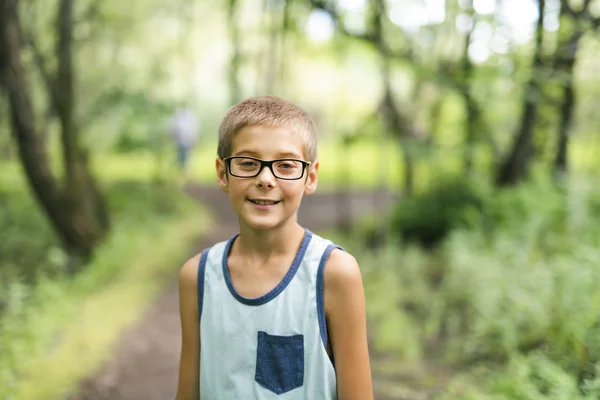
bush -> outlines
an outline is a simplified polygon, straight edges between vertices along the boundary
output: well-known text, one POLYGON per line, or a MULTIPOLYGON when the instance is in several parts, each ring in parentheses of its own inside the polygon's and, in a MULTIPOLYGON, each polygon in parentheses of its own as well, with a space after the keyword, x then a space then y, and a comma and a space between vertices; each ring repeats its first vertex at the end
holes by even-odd
POLYGON ((478 221, 482 206, 482 194, 473 184, 461 179, 452 179, 442 181, 431 190, 407 199, 401 199, 395 207, 391 219, 391 234, 400 236, 404 241, 417 243, 429 248, 438 244, 454 229, 471 226, 478 221))
MULTIPOLYGON (((467 399, 588 400, 599 398, 600 392, 600 262, 599 190, 593 183, 572 179, 565 188, 561 188, 548 181, 540 180, 480 197, 474 216, 465 211, 470 200, 453 202, 459 210, 438 211, 457 199, 440 188, 418 198, 422 201, 410 200, 402 215, 405 231, 407 226, 433 226, 435 221, 424 210, 435 209, 439 217, 453 223, 440 224, 447 236, 433 252, 392 242, 359 258, 365 277, 370 315, 383 325, 375 334, 386 334, 382 339, 387 348, 394 348, 393 337, 424 353, 428 343, 444 344, 446 361, 456 365, 467 377, 451 387, 442 399, 463 398, 467 399), (439 193, 448 200, 439 200, 431 193, 439 193), (425 218, 426 223, 419 223, 418 216, 425 218), (479 387, 464 386, 465 381, 479 387)), ((400 343, 395 346, 406 358, 406 349, 400 343)), ((357 255, 365 250, 353 250, 357 255)))
MULTIPOLYGON (((207 227, 209 221, 205 211, 173 185, 158 186, 135 182, 116 182, 108 188, 107 193, 114 223, 106 241, 100 245, 89 264, 74 276, 63 273, 44 259, 54 259, 56 264, 64 263, 64 257, 58 248, 47 249, 42 244, 50 241, 44 228, 47 222, 34 212, 18 214, 20 223, 0 225, 9 238, 23 226, 30 226, 30 241, 10 242, 32 257, 41 261, 24 276, 20 258, 2 260, 1 270, 5 275, 6 281, 0 291, 0 398, 22 399, 39 398, 64 398, 65 392, 100 365, 113 347, 120 332, 137 318, 160 288, 172 278, 187 255, 189 242, 207 227), (51 347, 52 357, 47 356, 51 347), (86 349, 84 357, 80 349, 86 349)), ((7 213, 21 208, 11 200, 7 213)), ((0 222, 11 221, 0 212, 0 222)))
MULTIPOLYGON (((507 189, 494 189, 458 178, 449 178, 441 181, 431 190, 407 199, 400 199, 394 209, 391 218, 391 234, 400 236, 405 242, 417 243, 428 249, 438 245, 455 230, 474 229, 487 236, 499 232, 508 230, 524 239, 535 239, 544 242, 547 234, 563 234, 567 228, 567 209, 570 208, 571 219, 581 221, 581 216, 600 217, 600 194, 597 199, 591 195, 583 207, 576 195, 568 194, 548 179, 540 179, 507 189)), ((550 239, 552 245, 557 244, 550 239)))
POLYGON ((455 377, 443 394, 435 398, 439 400, 452 400, 456 399, 475 400, 598 400, 600 393, 599 379, 586 380, 581 386, 578 382, 577 378, 558 364, 539 351, 528 355, 514 355, 502 368, 486 367, 474 369, 455 377))
POLYGON ((17 279, 31 282, 34 278, 37 270, 41 265, 45 265, 46 272, 50 275, 60 271, 61 267, 60 262, 54 255, 60 251, 60 243, 44 215, 30 193, 25 190, 10 191, 0 187, 0 231, 2 235, 0 242, 0 309, 5 300, 3 295, 11 279, 17 279))

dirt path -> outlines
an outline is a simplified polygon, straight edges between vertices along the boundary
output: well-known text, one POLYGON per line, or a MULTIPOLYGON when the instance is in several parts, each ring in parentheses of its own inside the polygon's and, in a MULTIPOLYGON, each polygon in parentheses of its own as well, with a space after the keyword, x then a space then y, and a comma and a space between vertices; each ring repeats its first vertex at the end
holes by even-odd
MULTIPOLYGON (((97 374, 81 384, 79 393, 69 398, 71 400, 172 400, 175 396, 180 348, 180 328, 176 277, 177 271, 173 270, 173 279, 164 292, 158 297, 138 323, 123 334, 113 358, 106 363, 97 374)), ((332 193, 318 194, 305 198, 299 212, 299 220, 302 225, 313 231, 334 227, 340 219, 354 219, 376 213, 392 204, 394 196, 389 193, 356 192, 347 197, 350 201, 346 202, 337 194, 332 193)), ((213 230, 198 240, 188 257, 217 242, 226 239, 236 232, 237 222, 231 209, 226 195, 214 189, 191 184, 187 188, 187 192, 212 208, 216 222, 213 230)))

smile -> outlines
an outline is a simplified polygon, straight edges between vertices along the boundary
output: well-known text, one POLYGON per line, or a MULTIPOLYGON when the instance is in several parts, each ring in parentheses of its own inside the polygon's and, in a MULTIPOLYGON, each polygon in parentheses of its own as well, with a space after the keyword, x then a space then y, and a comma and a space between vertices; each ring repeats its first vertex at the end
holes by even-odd
POLYGON ((281 201, 275 201, 261 200, 257 200, 249 199, 249 201, 255 204, 260 205, 272 205, 277 204, 281 201))

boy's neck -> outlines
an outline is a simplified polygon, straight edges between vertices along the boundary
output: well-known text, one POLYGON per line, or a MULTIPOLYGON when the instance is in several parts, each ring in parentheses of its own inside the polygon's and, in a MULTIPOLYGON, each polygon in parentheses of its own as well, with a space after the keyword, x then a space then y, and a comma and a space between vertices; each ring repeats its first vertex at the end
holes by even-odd
POLYGON ((247 227, 240 226, 240 234, 237 240, 239 248, 242 252, 247 254, 252 253, 259 255, 267 256, 274 253, 280 253, 295 252, 305 233, 305 229, 295 221, 291 223, 283 226, 277 229, 260 231, 254 230, 247 227))

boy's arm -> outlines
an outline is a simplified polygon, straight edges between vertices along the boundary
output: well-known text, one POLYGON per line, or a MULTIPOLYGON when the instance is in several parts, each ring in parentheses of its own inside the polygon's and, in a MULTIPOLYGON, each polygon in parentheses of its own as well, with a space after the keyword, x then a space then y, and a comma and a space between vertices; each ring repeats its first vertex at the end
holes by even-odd
POLYGON ((357 263, 353 256, 341 250, 333 250, 327 262, 324 271, 324 296, 327 324, 335 365, 339 400, 373 400, 373 394, 369 355, 367 340, 365 298, 361 274, 357 263))
POLYGON ((199 256, 196 256, 185 263, 181 269, 179 275, 179 297, 182 338, 178 385, 176 400, 199 400, 199 371, 200 349, 200 333, 198 309, 197 294, 197 280, 199 256))

